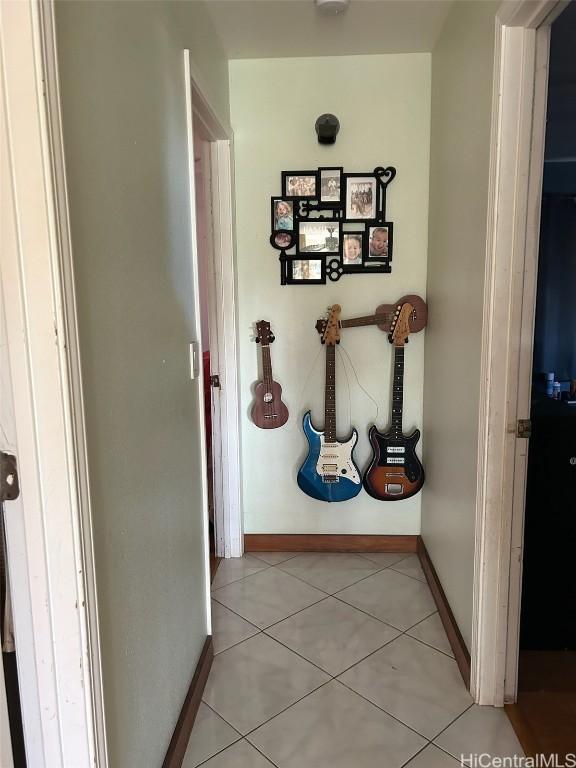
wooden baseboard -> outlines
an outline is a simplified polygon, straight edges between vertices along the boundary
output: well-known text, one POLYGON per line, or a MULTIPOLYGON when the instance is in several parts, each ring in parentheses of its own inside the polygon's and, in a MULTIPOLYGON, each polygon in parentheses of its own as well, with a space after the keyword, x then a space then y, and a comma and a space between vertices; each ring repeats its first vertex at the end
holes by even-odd
POLYGON ((163 768, 181 768, 191 733, 214 656, 212 637, 207 636, 187 694, 163 763, 163 768))
POLYGON ((470 655, 450 607, 443 589, 422 538, 418 536, 417 551, 423 570, 425 574, 450 644, 463 679, 468 689, 470 688, 470 655))
POLYGON ((269 551, 302 552, 310 551, 345 552, 403 552, 412 553, 417 551, 417 543, 418 537, 414 535, 350 535, 328 534, 244 534, 244 547, 246 552, 265 552, 269 551))

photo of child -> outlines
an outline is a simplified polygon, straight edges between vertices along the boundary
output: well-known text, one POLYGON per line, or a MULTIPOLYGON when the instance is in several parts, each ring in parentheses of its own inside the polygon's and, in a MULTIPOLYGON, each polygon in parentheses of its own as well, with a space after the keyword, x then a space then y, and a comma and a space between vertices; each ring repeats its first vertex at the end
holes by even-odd
POLYGON ((278 232, 274 237, 274 243, 277 247, 285 250, 291 247, 292 243, 292 237, 289 233, 283 232, 278 232))
POLYGON ((362 234, 343 234, 343 264, 349 266, 362 264, 362 234))
POLYGON ((369 231, 370 240, 369 241, 369 258, 384 259, 388 258, 388 227, 371 227, 369 231))
POLYGON ((278 200, 275 202, 274 217, 274 230, 293 230, 293 201, 278 200))

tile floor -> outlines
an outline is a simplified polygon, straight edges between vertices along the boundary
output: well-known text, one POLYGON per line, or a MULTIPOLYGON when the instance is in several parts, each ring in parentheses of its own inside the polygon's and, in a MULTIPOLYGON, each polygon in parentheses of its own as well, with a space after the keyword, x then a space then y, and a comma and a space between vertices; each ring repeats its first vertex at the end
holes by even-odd
POLYGON ((376 768, 457 768, 461 754, 484 752, 501 757, 524 754, 503 710, 474 706, 463 683, 416 554, 259 553, 221 562, 212 586, 212 611, 215 658, 182 767, 189 768, 376 768))

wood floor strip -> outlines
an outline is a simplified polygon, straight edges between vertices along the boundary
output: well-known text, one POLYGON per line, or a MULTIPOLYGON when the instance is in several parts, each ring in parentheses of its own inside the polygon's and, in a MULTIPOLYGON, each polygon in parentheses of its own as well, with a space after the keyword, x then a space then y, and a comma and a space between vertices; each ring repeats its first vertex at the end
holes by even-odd
POLYGON ((470 689, 470 674, 471 664, 470 655, 449 604, 429 554, 421 537, 418 538, 417 552, 438 610, 441 619, 461 674, 467 688, 470 689))
POLYGON ((163 764, 162 768, 181 768, 192 730, 214 657, 212 637, 208 636, 205 642, 178 720, 163 764))
POLYGON ((244 547, 246 552, 265 552, 269 551, 290 552, 388 552, 413 553, 417 551, 417 535, 354 535, 332 534, 244 534, 244 547))

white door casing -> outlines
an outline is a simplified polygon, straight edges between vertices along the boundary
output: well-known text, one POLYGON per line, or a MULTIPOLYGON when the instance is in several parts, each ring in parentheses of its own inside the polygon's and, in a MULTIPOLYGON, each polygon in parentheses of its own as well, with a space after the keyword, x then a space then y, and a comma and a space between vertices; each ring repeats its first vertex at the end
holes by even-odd
POLYGON ((554 0, 517 0, 503 3, 496 21, 495 59, 485 281, 479 424, 476 528, 471 665, 471 691, 476 703, 500 706, 516 697, 524 506, 527 458, 527 440, 516 436, 518 418, 529 418, 531 371, 546 108, 549 26, 567 3, 554 0))
MULTIPOLYGON (((222 123, 203 94, 200 75, 194 70, 189 53, 186 49, 184 53, 185 76, 189 101, 188 107, 190 172, 193 182, 193 122, 199 122, 204 135, 210 139, 210 181, 213 236, 213 262, 208 271, 210 300, 209 322, 211 343, 215 339, 217 354, 211 358, 211 370, 219 375, 221 388, 214 398, 214 407, 218 409, 214 423, 221 436, 214 450, 214 468, 216 555, 222 557, 240 557, 243 552, 243 524, 241 492, 238 370, 238 346, 237 339, 234 240, 233 227, 234 215, 231 129, 222 123)), ((191 189, 191 218, 195 237, 195 195, 191 189)), ((203 460, 206 465, 206 454, 204 449, 203 460)))
POLYGON ((14 449, 18 456, 21 496, 8 510, 8 559, 11 579, 20 688, 27 759, 30 765, 83 768, 96 764, 96 700, 90 644, 90 594, 86 584, 92 577, 81 524, 77 452, 68 352, 69 346, 59 237, 61 212, 57 210, 51 134, 43 86, 49 81, 44 53, 55 57, 52 40, 44 25, 53 6, 27 0, 0 4, 0 37, 4 118, 2 122, 3 165, 2 232, 0 267, 4 289, 6 323, 14 405, 14 449))

